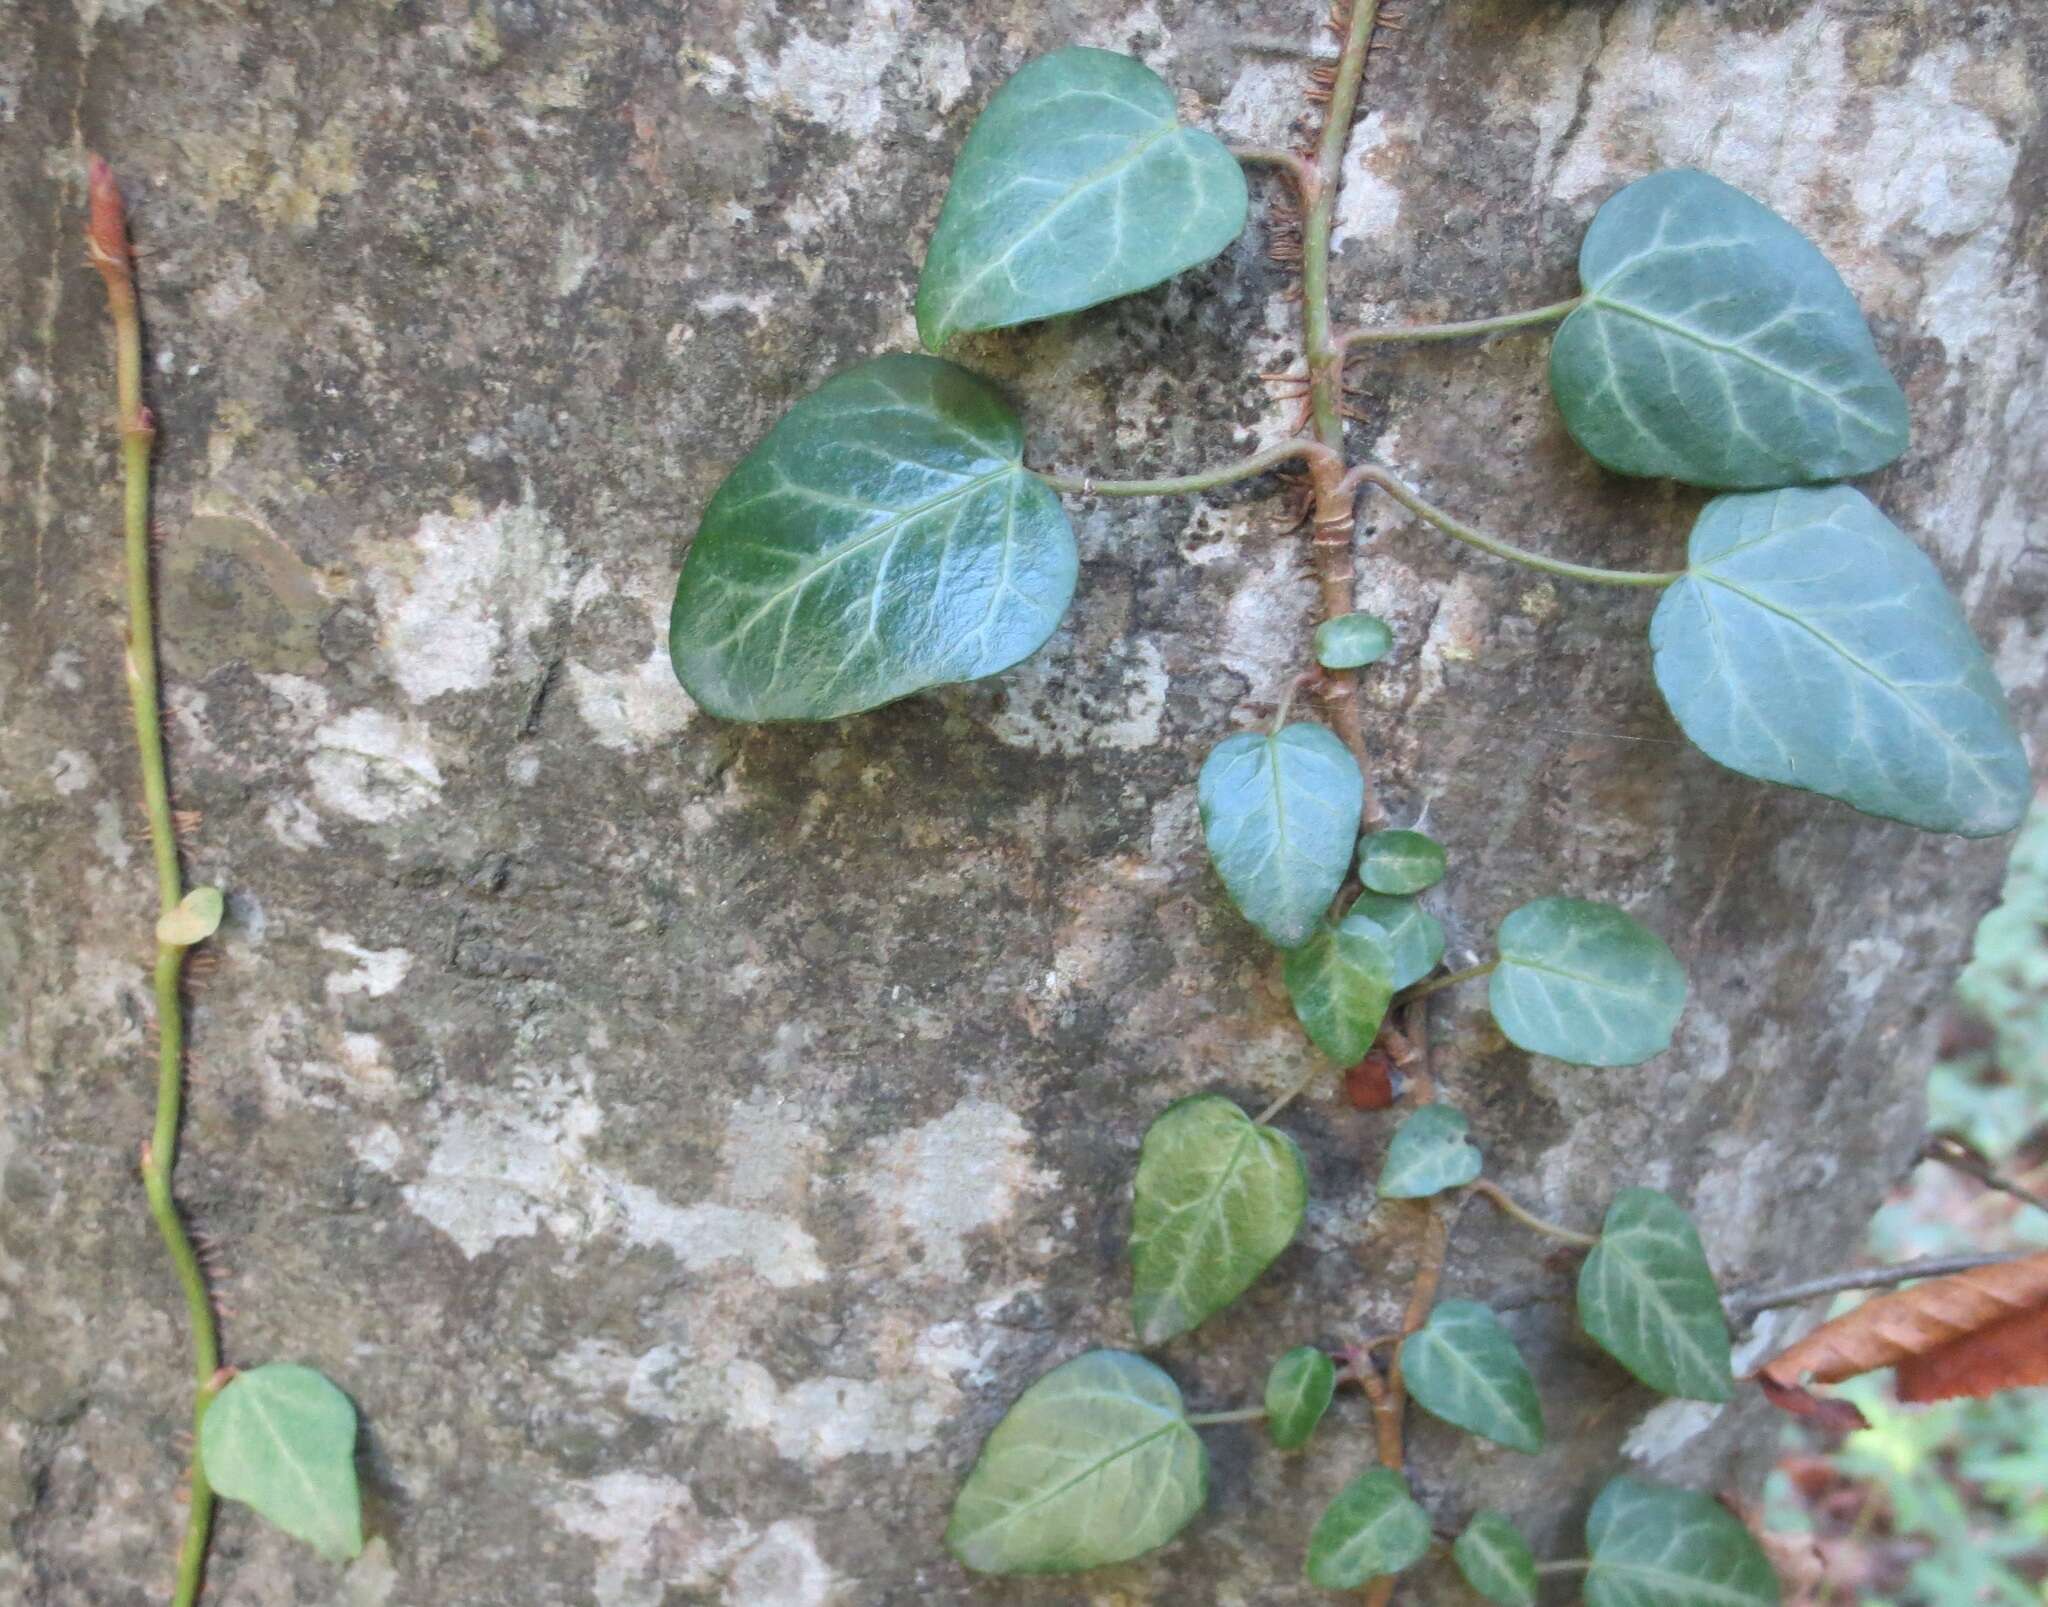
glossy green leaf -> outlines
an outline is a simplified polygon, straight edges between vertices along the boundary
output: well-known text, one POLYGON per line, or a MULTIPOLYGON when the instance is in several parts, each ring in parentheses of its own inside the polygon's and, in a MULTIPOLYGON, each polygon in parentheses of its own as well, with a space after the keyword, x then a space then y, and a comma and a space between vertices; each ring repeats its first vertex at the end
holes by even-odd
POLYGON ((1386 1468, 1373 1468, 1348 1484, 1323 1512, 1312 1532, 1307 1555, 1307 1577, 1312 1584, 1330 1590, 1351 1590, 1376 1577, 1401 1572, 1422 1558, 1431 1543, 1431 1526, 1425 1511, 1414 1501, 1402 1476, 1386 1468))
POLYGON ((1665 942, 1638 922, 1613 906, 1555 897, 1536 900, 1509 914, 1499 930, 1499 962, 1489 978, 1489 1003, 1500 1028, 1517 1047, 1581 1065, 1618 1066, 1638 1064, 1667 1048, 1686 999, 1685 973, 1665 942))
POLYGON ((1674 169, 1631 183, 1603 205, 1589 229, 1579 257, 1585 300, 1559 327, 1550 357, 1550 383, 1571 434, 1602 464, 1624 474, 1670 478, 1719 489, 1767 488, 1856 476, 1895 460, 1908 445, 1907 402, 1879 355, 1855 299, 1822 253, 1791 225, 1740 191, 1697 171, 1674 169))
POLYGON ((1713 1402, 1727 1401, 1733 1394, 1730 1341, 1718 1287, 1692 1220, 1674 1201, 1659 1192, 1638 1188, 1617 1194, 1606 1215, 1600 1239, 1581 1268, 1578 1286, 1579 1318, 1589 1335, 1642 1382, 1667 1395, 1713 1402))
POLYGON ((1277 1448, 1293 1450, 1308 1442, 1332 1401, 1336 1384, 1336 1368, 1330 1356, 1315 1346, 1301 1346, 1287 1352, 1275 1362, 1268 1375, 1264 1395, 1267 1427, 1277 1448))
POLYGON ((1315 1045, 1342 1065, 1354 1065, 1371 1049, 1395 991, 1393 954, 1382 927, 1354 909, 1335 927, 1325 924, 1308 942, 1286 954, 1283 978, 1299 1020, 1315 1045))
POLYGON ((1525 1538, 1511 1521, 1496 1511, 1479 1512, 1453 1544, 1453 1558, 1466 1583, 1481 1596, 1498 1607, 1536 1607, 1538 1582, 1535 1561, 1525 1538))
POLYGON ((1585 1576, 1584 1597, 1587 1607, 1778 1607, 1781 1589, 1770 1563, 1745 1526, 1716 1501, 1701 1494, 1620 1476, 1606 1484, 1588 1515, 1586 1529, 1592 1564, 1585 1576))
POLYGON ((245 1503, 274 1526, 336 1561, 352 1558, 363 1550, 359 1491, 354 1459, 357 1430, 356 1411, 346 1395, 316 1370, 292 1364, 268 1364, 234 1376, 206 1410, 199 1429, 199 1458, 208 1480, 219 1495, 245 1503))
POLYGON ((1861 810, 1935 831, 1982 837, 2011 830, 2024 815, 2031 789, 2027 759, 1991 665, 1933 563, 1862 494, 1846 486, 1717 497, 1701 513, 1689 538, 1687 575, 1665 591, 1649 626, 1656 682, 1685 734, 1713 759, 1752 777, 1819 792, 1861 810))
POLYGON ((1481 1174, 1482 1153, 1468 1141, 1469 1123, 1459 1110, 1445 1104, 1427 1104, 1404 1118, 1390 1144, 1376 1189, 1381 1197, 1409 1199, 1426 1197, 1470 1183, 1481 1174))
POLYGON ((1208 851, 1233 902, 1269 941, 1287 950, 1312 937, 1348 871, 1364 793, 1364 781, 1348 748, 1325 727, 1295 722, 1273 735, 1247 731, 1226 739, 1211 751, 1197 781, 1199 805, 1208 851))
POLYGON ((841 373, 790 410, 715 492, 684 564, 671 617, 670 648, 676 674, 697 703, 714 715, 735 720, 822 720, 860 712, 936 685, 993 675, 1031 654, 1051 635, 1069 603, 1077 577, 1077 552, 1066 515, 1053 491, 1022 466, 1022 434, 1011 408, 988 382, 935 358, 894 354, 841 373))
POLYGON ((1416 894, 1432 886, 1443 877, 1446 862, 1444 848, 1429 836, 1413 830, 1397 829, 1369 833, 1359 843, 1358 864, 1360 879, 1372 892, 1393 895, 1416 894))
POLYGON ((1403 1370, 1411 1397, 1428 1412, 1480 1437, 1531 1455, 1544 1445, 1544 1419, 1535 1384, 1510 1336, 1490 1307, 1468 1300, 1447 1300, 1435 1305, 1424 1327, 1406 1337, 1401 1348, 1403 1370))
POLYGON ((1200 1438, 1186 1422, 1180 1390, 1169 1376, 1141 1356, 1100 1349, 1075 1358, 1033 1382, 992 1431, 954 1505, 945 1538, 948 1549, 968 1568, 987 1574, 1069 1573, 1127 1560, 1165 1544, 1199 1512, 1207 1498, 1208 1463, 1200 1438))
POLYGON ((1190 1330, 1237 1299, 1295 1238, 1307 1201, 1307 1172, 1298 1148, 1286 1135, 1254 1123, 1232 1100, 1204 1094, 1175 1103, 1152 1124, 1142 1144, 1136 1177, 1130 1251, 1133 1273, 1132 1320, 1142 1343, 1155 1346, 1190 1330))
POLYGON ((1348 909, 1347 916, 1362 916, 1380 926, 1393 966, 1393 987, 1398 991, 1426 978, 1442 960, 1445 948, 1444 928, 1438 919, 1422 909, 1414 896, 1380 894, 1368 890, 1361 892, 1348 909))
POLYGON ((1385 621, 1371 614, 1356 612, 1328 620, 1318 626, 1313 637, 1314 656, 1319 664, 1328 669, 1348 669, 1371 665, 1392 650, 1393 634, 1385 621))
POLYGON ((1219 254, 1244 230, 1248 188, 1238 161, 1214 135, 1180 125, 1173 90, 1133 57, 1076 46, 1028 62, 1000 88, 975 123, 962 149, 921 275, 916 304, 919 337, 934 352, 957 333, 999 328, 1079 310, 1156 285, 1219 254))

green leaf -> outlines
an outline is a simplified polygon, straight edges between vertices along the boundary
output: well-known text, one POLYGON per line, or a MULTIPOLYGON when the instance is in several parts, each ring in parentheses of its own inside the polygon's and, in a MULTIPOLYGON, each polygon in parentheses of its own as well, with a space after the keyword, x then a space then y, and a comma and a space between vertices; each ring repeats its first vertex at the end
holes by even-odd
POLYGON ((1394 959, 1384 931, 1377 923, 1353 910, 1335 928, 1326 924, 1307 943, 1285 955, 1283 979, 1300 1022, 1317 1047, 1344 1066, 1355 1064, 1371 1049, 1395 991, 1394 959))
POLYGON ((1419 893, 1441 880, 1445 870, 1445 851, 1439 843, 1421 832, 1400 829, 1379 831, 1364 836, 1359 845, 1358 864, 1360 877, 1367 889, 1382 894, 1399 895, 1419 893))
POLYGON ((1984 837, 2011 830, 2024 815, 2030 792, 2027 759, 1991 665, 1933 563, 1861 493, 1838 486, 1714 498, 1702 511, 1688 540, 1688 572, 1662 596, 1649 627, 1656 681, 1673 714, 1691 741, 1718 762, 1750 776, 1821 793, 1869 813, 1937 831, 1984 837))
POLYGON ((920 278, 916 306, 920 338, 934 352, 957 333, 994 329, 1079 310, 1148 288, 1220 254, 1244 230, 1248 192, 1241 166, 1215 136, 1180 125, 1173 90, 1143 64, 1125 55, 1077 46, 1030 61, 1001 87, 976 121, 962 148, 920 278))
POLYGON ((1180 1390, 1169 1376, 1141 1356, 1100 1349, 1074 1358, 1033 1382, 991 1432, 954 1505, 945 1538, 949 1551, 968 1568, 993 1575, 1073 1572, 1124 1561, 1165 1544, 1199 1512, 1207 1498, 1208 1462, 1200 1437, 1186 1422, 1180 1390))
POLYGON ((1387 1468, 1373 1468, 1348 1484, 1327 1507, 1314 1527, 1308 1548, 1306 1574, 1312 1585, 1331 1590, 1353 1590, 1373 1578, 1403 1571, 1424 1556, 1433 1537, 1428 1516, 1412 1498, 1403 1477, 1387 1468))
POLYGON ((1198 782, 1199 805, 1208 851, 1234 904, 1269 940, 1285 950, 1308 941, 1347 874, 1364 794, 1364 781, 1350 752, 1336 736, 1321 726, 1295 722, 1273 735, 1244 732, 1218 743, 1203 765, 1198 782))
POLYGON ((1190 1330, 1237 1299, 1291 1242, 1301 1223, 1307 1200, 1307 1172, 1298 1148, 1286 1135, 1254 1123, 1232 1100, 1204 1094, 1175 1103, 1152 1124, 1143 1141, 1136 1177, 1130 1252, 1133 1274, 1132 1320, 1142 1343, 1155 1346, 1190 1330))
POLYGON ((1585 300, 1559 327, 1550 356, 1550 382, 1569 431, 1602 465, 1624 474, 1671 478, 1716 489, 1767 488, 1857 476, 1895 460, 1909 444, 1907 402, 1878 353, 1856 300, 1820 251, 1791 225, 1740 191, 1697 171, 1674 169, 1629 184, 1606 202, 1589 228, 1579 257, 1585 300))
POLYGON ((357 1426, 356 1411, 346 1395, 316 1370, 292 1364, 268 1364, 236 1375, 206 1409, 199 1430, 199 1458, 206 1477, 219 1495, 245 1503, 274 1526, 336 1561, 352 1558, 363 1550, 359 1493, 354 1460, 357 1426))
POLYGON ((1532 1455, 1541 1450, 1545 1439, 1542 1409, 1534 1383, 1513 1341, 1490 1308, 1470 1300, 1450 1300, 1436 1304, 1424 1326, 1401 1342, 1402 1367, 1410 1395, 1425 1411, 1483 1438, 1532 1455))
POLYGON ((1584 1597, 1587 1607, 1778 1607, 1781 1589, 1769 1561, 1743 1524, 1710 1497, 1620 1476, 1607 1483, 1588 1515, 1586 1530, 1592 1563, 1585 1577, 1584 1597))
POLYGON ((1600 1239, 1582 1266, 1577 1290, 1580 1320, 1590 1336, 1642 1382, 1667 1395, 1720 1403, 1732 1398, 1731 1343, 1716 1282, 1692 1220, 1674 1201, 1657 1191, 1636 1188, 1617 1194, 1606 1215, 1600 1239))
POLYGON ((1349 669, 1370 665, 1386 655, 1393 643, 1392 633, 1385 621, 1371 614, 1356 612, 1325 621, 1317 627, 1313 639, 1314 656, 1319 664, 1328 669, 1349 669))
POLYGON ((1077 553, 1067 517, 1055 493, 1022 466, 1022 434, 1014 414, 992 385, 954 365, 921 355, 877 357, 839 375, 793 407, 715 492, 684 564, 671 617, 670 648, 676 674, 693 698, 714 716, 755 721, 832 719, 875 707, 931 687, 996 674, 1034 652, 1058 625, 1077 581, 1077 553))
POLYGON ((1457 1109, 1445 1104, 1430 1104, 1417 1109, 1403 1120, 1390 1143, 1377 1186, 1380 1197, 1407 1199, 1427 1197, 1471 1182, 1481 1174, 1482 1153, 1468 1141, 1468 1121, 1457 1109))
POLYGON ((1536 900, 1509 914, 1499 930, 1499 962, 1489 978, 1489 1003, 1500 1028, 1517 1047, 1581 1065, 1620 1066, 1637 1064, 1667 1049, 1686 997, 1685 974, 1667 944, 1645 927, 1613 906, 1555 897, 1536 900))
POLYGON ((160 917, 156 929, 157 940, 162 945, 174 947, 190 947, 202 942, 217 931, 224 913, 224 897, 218 887, 202 886, 186 891, 179 903, 160 917))
POLYGON ((1535 1560, 1524 1537, 1511 1521, 1498 1512, 1484 1511, 1476 1515, 1453 1545, 1453 1559, 1466 1582, 1481 1596, 1500 1607, 1535 1607, 1538 1586, 1535 1560))
POLYGON ((1441 962, 1445 947, 1445 934, 1441 922, 1421 908, 1414 896, 1378 894, 1366 889, 1351 904, 1346 916, 1362 916, 1380 926, 1393 964, 1393 987, 1398 991, 1424 979, 1441 962))
POLYGON ((1315 1346, 1301 1346, 1287 1352, 1275 1362, 1269 1373, 1264 1394, 1267 1427, 1276 1446, 1283 1450, 1294 1450, 1308 1441, 1333 1400, 1337 1373, 1331 1357, 1315 1346))

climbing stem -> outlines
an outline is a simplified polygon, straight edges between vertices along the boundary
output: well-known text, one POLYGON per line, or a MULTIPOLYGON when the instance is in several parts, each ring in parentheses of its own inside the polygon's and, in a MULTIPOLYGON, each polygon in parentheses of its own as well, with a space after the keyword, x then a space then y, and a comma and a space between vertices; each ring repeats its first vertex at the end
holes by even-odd
POLYGON ((1548 1221, 1527 1210, 1491 1181, 1482 1179, 1470 1185, 1469 1192, 1484 1197, 1498 1209, 1531 1230, 1577 1248, 1590 1250, 1599 1242, 1597 1236, 1580 1233, 1548 1221))
MULTIPOLYGON (((150 468, 155 430, 141 393, 141 331, 123 203, 112 170, 96 156, 89 170, 88 256, 104 280, 116 339, 116 392, 122 453, 128 616, 124 658, 162 914, 177 908, 183 892, 164 755, 149 544, 150 468)), ((183 1034, 181 986, 185 946, 158 941, 153 980, 159 1035, 156 1115, 152 1136, 141 1150, 141 1172, 149 1206, 186 1300, 195 1376, 194 1448, 185 1532, 179 1554, 174 1607, 190 1607, 200 1591, 212 1508, 212 1492, 197 1458, 196 1439, 220 1367, 217 1328, 205 1274, 177 1209, 172 1188, 181 1113, 183 1034)))
POLYGON ((1484 335, 1553 322, 1564 317, 1580 305, 1582 297, 1572 298, 1528 311, 1478 319, 1437 323, 1419 323, 1347 328, 1336 337, 1340 347, 1348 353, 1355 347, 1366 344, 1442 340, 1484 335))
POLYGON ((1056 491, 1068 494, 1119 497, 1165 496, 1196 493, 1259 476, 1288 461, 1305 458, 1315 462, 1328 454, 1321 442, 1305 439, 1293 439, 1215 468, 1178 477, 1121 480, 1043 473, 1039 477, 1056 491))
POLYGON ((1418 984, 1404 991, 1402 999, 1410 1002, 1425 998, 1434 993, 1468 981, 1477 979, 1493 972, 1499 963, 1497 959, 1440 976, 1418 984))

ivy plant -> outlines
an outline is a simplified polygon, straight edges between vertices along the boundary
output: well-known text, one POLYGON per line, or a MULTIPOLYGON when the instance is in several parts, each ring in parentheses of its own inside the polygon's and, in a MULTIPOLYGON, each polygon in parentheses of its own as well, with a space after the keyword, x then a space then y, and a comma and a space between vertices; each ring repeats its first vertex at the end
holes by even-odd
MULTIPOLYGON (((1023 65, 991 96, 966 137, 923 261, 914 310, 925 353, 873 357, 799 400, 714 493, 681 569, 669 633, 675 673, 704 710, 729 720, 834 720, 944 684, 1000 673, 1044 644, 1075 595, 1076 547, 1061 499, 1194 495, 1294 465, 1307 469, 1309 549, 1323 608, 1303 662, 1244 729, 1219 735, 1193 777, 1204 842, 1223 896, 1268 944, 1307 1041, 1308 1075, 1256 1116, 1215 1092, 1171 1104, 1142 1137, 1130 1199, 1131 1338, 1144 1349, 1180 1340, 1224 1312, 1275 1265, 1301 1229, 1309 1194, 1300 1150, 1273 1122, 1313 1082, 1379 1055, 1407 1080, 1378 1181, 1381 1206, 1435 1226, 1402 1329, 1332 1353, 1299 1343, 1274 1357, 1260 1405, 1190 1413, 1169 1373, 1129 1349, 1086 1350, 1034 1382, 995 1424, 955 1503, 946 1543, 967 1568, 993 1574, 1068 1572, 1125 1560, 1168 1542, 1202 1509, 1209 1480, 1201 1430, 1262 1417, 1278 1450, 1309 1446, 1345 1383, 1371 1398, 1379 1454, 1305 1531, 1306 1577, 1332 1591, 1389 1581, 1430 1549, 1433 1524, 1406 1481, 1401 1425, 1408 1398, 1447 1423, 1525 1455, 1544 1445, 1544 1402, 1500 1314, 1472 1298, 1436 1299, 1448 1211, 1472 1194, 1583 1255, 1576 1308, 1587 1338, 1651 1391, 1715 1403, 1731 1396, 1730 1338, 1700 1234, 1677 1200, 1642 1188, 1618 1193, 1597 1236, 1543 1222, 1488 1177, 1467 1116, 1442 1094, 1427 1046, 1428 1000, 1479 978, 1501 1037, 1527 1055, 1645 1077, 1673 1046, 1688 988, 1673 948, 1630 910, 1566 892, 1524 902, 1501 917, 1491 957, 1445 972, 1446 926, 1425 903, 1453 861, 1441 841, 1385 815, 1364 736, 1359 675, 1401 650, 1387 623, 1356 609, 1353 536, 1361 497, 1381 493, 1434 532, 1553 577, 1658 594, 1645 619, 1650 672, 1681 733, 1722 766, 1927 831, 1982 837, 2015 827, 2029 798, 2025 758, 1989 664, 1931 560, 1847 479, 1885 467, 1908 448, 1907 403, 1848 285, 1794 225, 1717 177, 1685 169, 1648 174, 1601 204, 1579 250, 1580 295, 1548 307, 1462 323, 1345 328, 1332 315, 1329 266, 1336 194, 1379 9, 1361 0, 1335 19, 1342 48, 1316 79, 1328 109, 1312 151, 1230 148, 1185 119, 1173 88, 1138 60, 1096 49, 1062 49, 1023 65), (987 334, 1143 291, 1227 251, 1248 220, 1246 167, 1276 170, 1299 209, 1304 427, 1232 463, 1139 480, 1027 467, 1019 419, 993 383, 963 364, 990 350, 987 334), (1555 323, 1548 373, 1561 427, 1607 470, 1706 488, 1679 570, 1602 569, 1530 552, 1457 519, 1383 465, 1353 456, 1341 412, 1346 361, 1378 342, 1491 334, 1555 323)), ((1770 1568, 1743 1528, 1702 1497, 1617 1477, 1593 1504, 1586 1557, 1538 1564, 1508 1514, 1481 1512, 1456 1535, 1450 1559, 1487 1601, 1528 1607, 1542 1572, 1581 1572, 1595 1607, 1775 1602, 1770 1568)))

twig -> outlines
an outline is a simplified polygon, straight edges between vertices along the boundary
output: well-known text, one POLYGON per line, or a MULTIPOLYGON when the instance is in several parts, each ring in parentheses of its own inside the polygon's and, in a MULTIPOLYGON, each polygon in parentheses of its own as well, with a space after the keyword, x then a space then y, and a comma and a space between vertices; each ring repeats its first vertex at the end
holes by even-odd
POLYGON ((1764 1310, 1797 1304, 1822 1296, 1854 1290, 1891 1287, 1913 1280, 1954 1274, 2026 1259, 2044 1253, 2039 1250, 1934 1257, 1885 1267, 1855 1269, 1773 1289, 1732 1291, 1723 1296, 1723 1306, 1731 1321, 1739 1323, 1764 1310))
POLYGON ((1966 1175, 1988 1188, 2005 1194, 2039 1210, 2048 1213, 2048 1200, 2017 1182, 2002 1175, 1958 1138, 1946 1133, 1929 1136, 1918 1155, 1920 1159, 1939 1163, 1966 1175))

